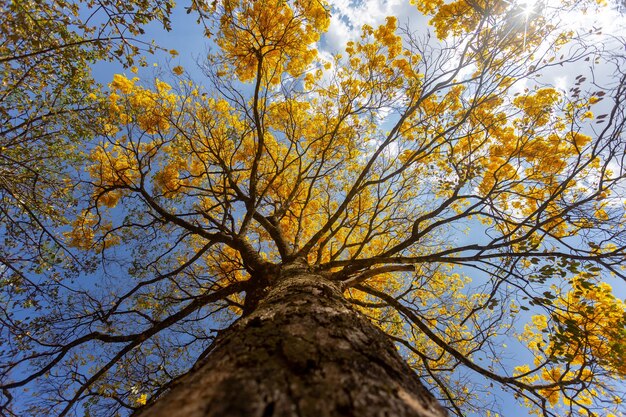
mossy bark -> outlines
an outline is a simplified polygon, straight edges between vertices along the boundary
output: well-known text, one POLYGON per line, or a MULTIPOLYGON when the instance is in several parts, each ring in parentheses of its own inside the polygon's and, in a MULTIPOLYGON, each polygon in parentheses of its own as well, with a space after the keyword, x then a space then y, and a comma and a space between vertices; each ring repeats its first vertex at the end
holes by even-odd
POLYGON ((252 312, 238 321, 220 336, 206 359, 187 375, 167 394, 139 414, 143 417, 267 417, 387 416, 442 417, 447 413, 422 385, 415 374, 402 359, 385 334, 354 310, 343 297, 337 285, 304 268, 284 268, 252 312))

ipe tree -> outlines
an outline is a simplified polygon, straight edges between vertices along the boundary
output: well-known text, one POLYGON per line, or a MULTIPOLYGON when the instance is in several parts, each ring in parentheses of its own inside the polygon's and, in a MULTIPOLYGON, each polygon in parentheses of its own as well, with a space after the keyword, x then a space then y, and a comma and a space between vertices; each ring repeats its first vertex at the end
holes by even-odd
POLYGON ((202 65, 202 78, 177 65, 155 79, 134 77, 134 58, 141 54, 141 25, 157 19, 169 27, 170 3, 130 2, 127 11, 102 2, 73 5, 77 19, 94 10, 109 10, 104 28, 118 28, 117 35, 100 39, 88 23, 74 23, 83 37, 44 37, 35 45, 2 29, 3 41, 33 49, 7 58, 4 72, 21 71, 20 83, 6 89, 6 132, 18 132, 0 150, 3 171, 14 173, 2 190, 8 196, 0 218, 6 247, 0 254, 1 415, 170 416, 395 416, 494 415, 502 410, 493 388, 508 393, 538 416, 619 416, 626 374, 626 308, 607 281, 623 285, 626 250, 625 112, 626 84, 624 41, 593 29, 575 30, 559 24, 563 17, 605 6, 601 2, 415 1, 414 8, 429 18, 430 29, 399 25, 399 17, 388 16, 379 27, 365 25, 339 54, 320 49, 333 15, 332 6, 318 0, 222 1, 186 5, 215 49, 202 65), (101 89, 90 80, 90 61, 118 57, 128 70, 101 89), (45 80, 57 68, 44 57, 71 47, 82 53, 59 55, 62 78, 45 80), (45 92, 52 84, 57 95, 38 110, 32 85, 45 92), (22 137, 33 138, 27 158, 15 158, 22 137), (565 74, 568 85, 556 85, 549 74, 565 74), (47 164, 36 169, 39 147, 47 164), (41 75, 26 69, 46 62, 41 75), (27 184, 28 193, 14 192, 27 184))

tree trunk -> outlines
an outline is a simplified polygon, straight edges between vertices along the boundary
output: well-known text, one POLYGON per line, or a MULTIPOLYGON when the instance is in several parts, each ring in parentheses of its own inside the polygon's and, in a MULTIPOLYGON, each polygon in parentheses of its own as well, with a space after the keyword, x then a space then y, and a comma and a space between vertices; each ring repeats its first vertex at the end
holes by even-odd
POLYGON ((236 322, 218 338, 207 357, 160 399, 140 413, 139 417, 269 417, 386 416, 443 417, 447 413, 423 386, 383 332, 354 310, 344 298, 336 284, 303 268, 283 268, 253 312, 236 322))

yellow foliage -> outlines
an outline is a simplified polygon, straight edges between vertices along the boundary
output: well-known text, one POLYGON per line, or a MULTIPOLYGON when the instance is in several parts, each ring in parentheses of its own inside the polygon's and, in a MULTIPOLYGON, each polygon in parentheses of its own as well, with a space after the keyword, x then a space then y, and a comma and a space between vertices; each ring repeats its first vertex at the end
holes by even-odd
POLYGON ((109 207, 115 207, 118 201, 123 195, 122 189, 132 185, 137 179, 139 175, 136 158, 132 151, 121 143, 117 142, 112 146, 99 146, 94 149, 89 157, 93 163, 89 170, 91 177, 96 180, 94 196, 98 197, 98 201, 109 207))
POLYGON ((149 134, 154 134, 158 132, 165 133, 171 126, 170 118, 177 99, 175 95, 170 92, 172 86, 157 79, 155 81, 156 92, 136 85, 138 78, 129 79, 120 74, 115 74, 113 82, 108 85, 112 90, 109 96, 109 123, 113 124, 118 123, 127 124, 133 121, 137 122, 138 126, 149 134))
POLYGON ((179 189, 182 184, 180 180, 179 173, 179 167, 175 164, 167 164, 162 170, 155 174, 154 181, 156 186, 161 189, 165 196, 173 196, 179 189))
MULTIPOLYGON (((114 91, 118 91, 124 94, 130 94, 135 87, 135 83, 139 78, 130 79, 126 78, 123 74, 114 74, 113 81, 108 86, 114 91)), ((115 102, 119 96, 115 95, 115 102)))
POLYGON ((329 13, 324 3, 317 0, 307 0, 292 2, 277 0, 258 2, 251 2, 236 0, 228 0, 223 2, 224 11, 220 23, 220 32, 217 41, 230 65, 241 81, 249 81, 257 75, 258 65, 261 65, 263 74, 268 77, 267 82, 277 84, 283 71, 295 76, 301 75, 317 56, 317 51, 310 46, 319 39, 321 33, 327 29, 329 24, 329 13))
POLYGON ((546 125, 549 120, 553 106, 559 102, 561 98, 561 94, 555 88, 543 88, 538 90, 534 94, 528 95, 524 95, 517 97, 513 100, 513 104, 524 112, 526 117, 521 121, 527 121, 534 126, 540 127, 546 125))
POLYGON ((68 232, 63 233, 69 247, 73 247, 82 250, 89 250, 93 249, 96 243, 96 237, 97 233, 101 235, 101 241, 97 248, 102 249, 110 247, 119 243, 119 237, 115 236, 110 233, 112 226, 111 222, 103 222, 95 215, 88 211, 83 211, 72 223, 72 230, 68 232))
MULTIPOLYGON (((571 394, 567 390, 568 381, 581 380, 587 382, 586 387, 576 394, 575 401, 580 404, 591 405, 598 394, 591 386, 597 377, 596 372, 603 372, 610 376, 623 378, 626 374, 626 304, 614 296, 609 285, 602 282, 596 283, 589 281, 589 275, 580 275, 572 280, 572 288, 566 293, 560 294, 553 304, 555 308, 550 317, 539 315, 532 317, 532 324, 527 324, 520 338, 535 354, 535 366, 541 366, 540 373, 534 371, 520 380, 529 383, 536 382, 540 379, 548 383, 555 383, 555 387, 540 389, 540 394, 549 400, 551 406, 556 407, 561 399, 566 407, 570 403, 571 394), (567 370, 550 362, 549 358, 567 358, 567 370)), ((530 368, 526 365, 516 368, 516 376, 530 372, 530 368)))
POLYGON ((90 249, 93 244, 95 234, 94 230, 98 222, 98 220, 95 215, 89 212, 83 212, 82 215, 77 217, 72 224, 72 231, 64 233, 65 238, 68 239, 68 245, 79 249, 86 250, 90 249))
POLYGON ((147 397, 148 397, 146 393, 143 393, 135 400, 136 404, 140 406, 145 405, 147 402, 147 397))

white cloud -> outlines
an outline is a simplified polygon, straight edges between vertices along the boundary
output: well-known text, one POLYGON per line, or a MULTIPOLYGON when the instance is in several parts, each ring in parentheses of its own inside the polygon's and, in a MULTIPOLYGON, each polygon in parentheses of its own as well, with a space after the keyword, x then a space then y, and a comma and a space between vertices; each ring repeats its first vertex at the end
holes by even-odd
POLYGON ((359 38, 361 31, 361 27, 365 24, 375 27, 385 23, 386 16, 397 16, 400 24, 412 24, 413 19, 408 20, 410 16, 419 16, 415 7, 402 0, 363 0, 359 1, 341 0, 331 0, 329 3, 331 7, 332 20, 328 31, 324 37, 323 47, 333 52, 339 52, 343 51, 347 42, 359 38))
POLYGON ((341 19, 334 16, 334 17, 331 21, 328 31, 324 34, 322 46, 323 50, 335 53, 342 52, 345 48, 346 44, 349 40, 354 39, 353 33, 344 20, 341 19))

